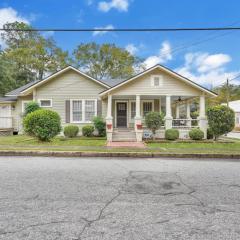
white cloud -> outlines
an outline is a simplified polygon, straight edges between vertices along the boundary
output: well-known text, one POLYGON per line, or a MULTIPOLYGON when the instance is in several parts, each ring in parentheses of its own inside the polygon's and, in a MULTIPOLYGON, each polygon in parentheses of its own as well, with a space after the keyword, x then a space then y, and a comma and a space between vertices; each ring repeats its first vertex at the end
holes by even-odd
POLYGON ((93 4, 93 0, 86 0, 87 5, 89 6, 93 4))
POLYGON ((99 29, 104 29, 108 30, 111 29, 109 30, 114 29, 113 25, 110 24, 104 27, 97 27, 93 28, 96 29, 96 31, 93 32, 93 36, 102 35, 106 34, 108 32, 106 31, 97 31, 98 28, 99 29))
POLYGON ((110 10, 115 8, 116 9, 119 11, 126 11, 124 12, 128 11, 129 4, 129 0, 112 0, 108 2, 104 1, 99 2, 98 7, 100 11, 106 12, 110 11, 110 10))
POLYGON ((43 37, 48 38, 53 36, 55 32, 53 31, 46 31, 48 32, 43 32, 42 35, 43 37))
POLYGON ((148 57, 144 62, 145 66, 148 68, 149 68, 157 64, 161 64, 166 62, 172 59, 171 46, 169 42, 168 41, 164 41, 159 51, 159 54, 151 56, 148 57))
MULTIPOLYGON (((175 71, 184 76, 194 81, 199 84, 207 86, 217 86, 225 82, 227 78, 232 78, 240 72, 236 71, 231 72, 226 70, 226 64, 232 60, 230 56, 226 54, 213 54, 197 52, 195 53, 187 53, 185 56, 185 62, 183 66, 175 70, 175 71)), ((236 81, 230 83, 238 83, 236 81)))
POLYGON ((135 55, 139 50, 139 48, 133 44, 128 44, 125 48, 131 55, 135 55))
MULTIPOLYGON (((15 21, 27 23, 29 24, 29 20, 26 18, 20 15, 19 14, 16 10, 10 7, 6 8, 0 8, 0 27, 2 28, 4 24, 9 23, 15 22, 15 21)), ((0 39, 0 45, 5 46, 5 44, 1 38, 0 39)))

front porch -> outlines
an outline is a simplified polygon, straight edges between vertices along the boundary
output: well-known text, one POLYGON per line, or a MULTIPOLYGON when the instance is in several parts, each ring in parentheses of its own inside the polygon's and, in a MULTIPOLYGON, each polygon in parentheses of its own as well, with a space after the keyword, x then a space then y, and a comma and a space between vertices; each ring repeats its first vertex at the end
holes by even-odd
POLYGON ((151 131, 146 128, 144 120, 146 114, 153 111, 163 113, 165 117, 163 126, 156 132, 156 138, 165 138, 165 130, 173 128, 178 129, 180 134, 180 138, 185 139, 189 138, 188 132, 193 128, 200 128, 206 135, 207 123, 205 113, 205 95, 203 94, 199 96, 185 96, 163 95, 159 96, 155 95, 116 95, 108 94, 107 99, 107 115, 106 119, 107 131, 107 138, 108 142, 117 141, 131 141, 142 142, 142 139, 151 137, 151 131), (193 106, 193 102, 197 99, 199 99, 199 114, 198 118, 192 119, 191 116, 191 109, 193 106))

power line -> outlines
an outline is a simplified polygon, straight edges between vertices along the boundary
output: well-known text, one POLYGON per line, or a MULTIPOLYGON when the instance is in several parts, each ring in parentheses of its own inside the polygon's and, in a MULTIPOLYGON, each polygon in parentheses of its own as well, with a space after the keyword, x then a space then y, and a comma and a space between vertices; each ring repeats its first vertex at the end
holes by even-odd
POLYGON ((10 29, 4 28, 0 28, 0 31, 8 31, 27 32, 37 32, 35 31, 43 32, 47 32, 51 31, 58 32, 96 32, 94 31, 103 32, 170 32, 191 31, 227 31, 240 30, 240 27, 211 27, 207 28, 201 27, 203 28, 117 28, 113 29, 97 28, 82 28, 78 29, 70 28, 41 28, 31 29, 33 28, 27 29, 12 28, 10 29))

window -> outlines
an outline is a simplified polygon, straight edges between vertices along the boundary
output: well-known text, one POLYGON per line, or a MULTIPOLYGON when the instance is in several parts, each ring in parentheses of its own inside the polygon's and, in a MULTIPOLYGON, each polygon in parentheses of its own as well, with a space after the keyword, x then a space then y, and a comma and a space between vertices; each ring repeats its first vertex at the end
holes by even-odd
POLYGON ((131 102, 131 111, 130 115, 131 119, 134 119, 136 115, 136 102, 131 102))
POLYGON ((72 101, 72 121, 75 122, 79 122, 83 121, 83 109, 82 109, 83 107, 82 100, 76 100, 72 101))
POLYGON ((86 122, 91 121, 92 121, 92 120, 95 115, 95 100, 86 100, 85 103, 85 120, 86 122))
POLYGON ((153 77, 152 75, 152 79, 151 83, 152 81, 152 86, 154 87, 158 87, 162 85, 162 78, 163 77, 159 76, 154 75, 153 77))
POLYGON ((153 102, 151 101, 144 101, 142 105, 142 109, 143 117, 145 117, 147 113, 151 112, 152 110, 153 112, 153 102))
POLYGON ((40 107, 52 107, 52 100, 50 99, 41 99, 40 101, 39 99, 40 105, 40 107))
POLYGON ((72 100, 71 103, 71 122, 76 123, 92 122, 93 117, 97 115, 97 101, 95 100, 72 100))

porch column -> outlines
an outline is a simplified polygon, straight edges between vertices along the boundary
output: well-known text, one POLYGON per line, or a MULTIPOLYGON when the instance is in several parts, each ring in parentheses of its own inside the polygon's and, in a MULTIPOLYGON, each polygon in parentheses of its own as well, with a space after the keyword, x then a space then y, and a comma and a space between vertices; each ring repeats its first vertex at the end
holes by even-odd
POLYGON ((199 106, 200 110, 199 108, 199 118, 198 116, 199 123, 199 127, 204 133, 204 138, 206 138, 207 132, 207 121, 205 111, 205 95, 201 95, 200 97, 199 106))
POLYGON ((176 103, 176 119, 179 119, 180 117, 180 107, 179 103, 176 103))
POLYGON ((161 96, 159 99, 159 113, 162 113, 162 107, 161 96))
POLYGON ((172 119, 173 121, 171 106, 171 97, 172 96, 168 95, 166 97, 166 109, 165 124, 165 129, 171 129, 172 127, 172 119))
POLYGON ((141 112, 140 113, 141 106, 140 95, 136 95, 136 109, 135 124, 134 123, 135 127, 136 137, 137 142, 142 142, 143 131, 142 127, 142 123, 141 112))
POLYGON ((107 140, 109 142, 113 141, 112 140, 113 126, 112 108, 112 95, 110 94, 109 93, 108 98, 107 111, 106 124, 107 140))
POLYGON ((34 88, 33 91, 33 101, 36 101, 36 94, 37 96, 36 88, 34 88))
POLYGON ((191 122, 192 124, 191 119, 192 121, 191 114, 191 102, 189 101, 187 101, 186 110, 187 114, 186 115, 188 121, 187 122, 187 126, 190 127, 191 127, 191 122))

